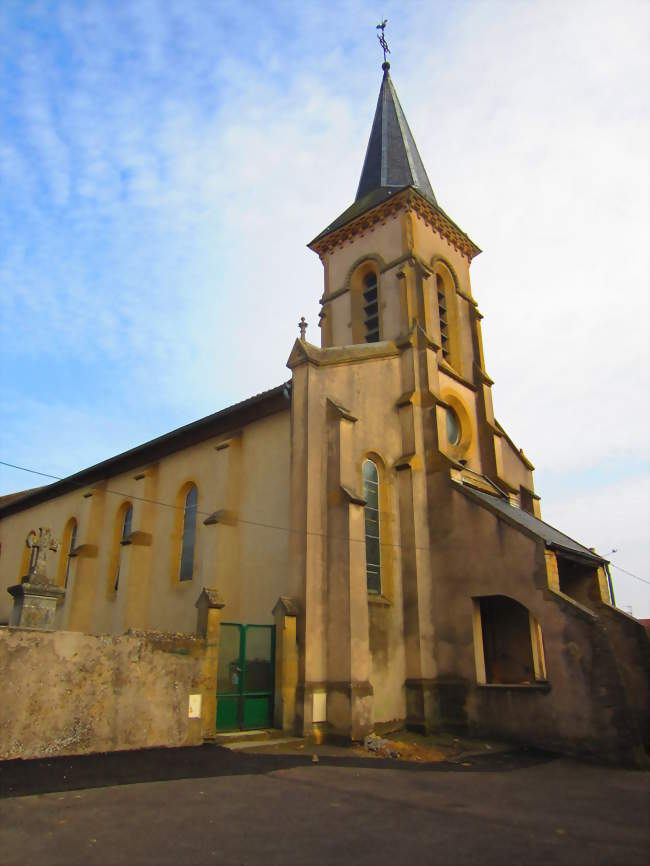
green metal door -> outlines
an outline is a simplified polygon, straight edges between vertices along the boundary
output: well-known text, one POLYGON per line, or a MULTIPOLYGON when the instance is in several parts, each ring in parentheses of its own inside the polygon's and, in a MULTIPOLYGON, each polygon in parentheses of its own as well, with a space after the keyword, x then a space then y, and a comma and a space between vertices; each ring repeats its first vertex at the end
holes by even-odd
POLYGON ((274 686, 275 626, 261 625, 245 625, 234 623, 221 624, 217 684, 217 730, 222 731, 271 727, 273 720, 274 686))

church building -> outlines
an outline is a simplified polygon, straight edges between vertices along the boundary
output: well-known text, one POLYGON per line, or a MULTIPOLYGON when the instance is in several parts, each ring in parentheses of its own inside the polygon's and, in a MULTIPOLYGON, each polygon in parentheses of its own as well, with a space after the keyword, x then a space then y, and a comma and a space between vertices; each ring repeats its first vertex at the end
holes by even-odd
POLYGON ((275 726, 321 740, 358 741, 370 732, 408 727, 420 731, 455 730, 630 763, 647 747, 647 637, 639 623, 614 607, 605 559, 543 521, 531 462, 494 417, 491 380, 484 365, 479 308, 470 283, 470 263, 481 250, 439 206, 385 62, 379 96, 355 201, 308 244, 324 265, 324 288, 320 302, 320 346, 308 342, 304 325, 288 356, 289 379, 276 387, 54 483, 0 499, 0 623, 20 626, 15 588, 28 573, 37 531, 47 527, 60 544, 48 557, 49 577, 61 590, 53 628, 92 634, 122 634, 129 629, 192 633, 196 627, 196 600, 205 586, 223 599, 217 682, 217 730, 275 726))

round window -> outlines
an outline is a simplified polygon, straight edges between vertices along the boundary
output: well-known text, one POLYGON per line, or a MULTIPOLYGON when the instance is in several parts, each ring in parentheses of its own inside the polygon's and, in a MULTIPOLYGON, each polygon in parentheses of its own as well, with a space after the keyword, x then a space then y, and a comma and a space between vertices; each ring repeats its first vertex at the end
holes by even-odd
POLYGON ((451 445, 456 445, 460 442, 461 436, 461 427, 459 418, 455 411, 448 407, 446 411, 446 422, 447 436, 448 440, 451 445))

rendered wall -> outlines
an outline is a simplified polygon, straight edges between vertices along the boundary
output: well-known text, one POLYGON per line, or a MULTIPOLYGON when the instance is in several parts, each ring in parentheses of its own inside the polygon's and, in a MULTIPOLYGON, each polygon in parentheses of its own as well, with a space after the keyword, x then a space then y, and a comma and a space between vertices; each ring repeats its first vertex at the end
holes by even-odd
POLYGON ((598 602, 588 608, 548 587, 543 543, 508 525, 455 489, 446 492, 442 484, 437 490, 440 507, 435 520, 433 566, 435 651, 441 680, 456 684, 460 716, 464 713, 472 731, 567 753, 586 754, 616 763, 638 764, 648 733, 648 643, 641 625, 609 605, 598 602), (488 595, 504 595, 526 606, 542 628, 548 685, 482 685, 477 683, 472 626, 472 599, 488 595))
POLYGON ((73 632, 52 632, 0 628, 0 668, 3 674, 4 697, 0 704, 0 759, 27 758, 165 746, 169 747, 194 745, 202 743, 201 719, 188 719, 189 695, 200 691, 203 641, 191 636, 154 633, 147 635, 91 636, 73 632))
MULTIPOLYGON (((60 541, 69 518, 76 518, 78 526, 77 543, 81 552, 72 559, 66 597, 57 614, 57 627, 94 634, 120 634, 130 628, 192 633, 196 621, 195 601, 202 586, 218 587, 225 601, 229 620, 272 624, 272 609, 279 595, 297 595, 300 588, 289 585, 289 411, 255 421, 238 430, 183 449, 137 471, 131 471, 5 517, 0 522, 0 623, 8 622, 13 602, 6 589, 21 580, 21 562, 28 532, 41 526, 49 527, 60 541), (196 484, 198 497, 194 575, 191 580, 180 581, 178 572, 182 507, 179 495, 189 484, 196 484), (114 592, 114 535, 121 508, 129 501, 133 506, 134 542, 121 547, 119 590, 114 592), (220 517, 210 523, 210 515, 218 513, 220 517)), ((66 550, 48 556, 48 576, 54 579, 66 550)))

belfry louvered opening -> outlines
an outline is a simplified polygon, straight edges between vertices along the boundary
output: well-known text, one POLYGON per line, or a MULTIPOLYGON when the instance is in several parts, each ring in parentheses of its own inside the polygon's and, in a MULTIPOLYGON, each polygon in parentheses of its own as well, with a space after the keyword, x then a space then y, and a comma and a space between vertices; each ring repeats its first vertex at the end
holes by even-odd
POLYGON ((437 298, 440 326, 441 343, 443 358, 449 361, 450 354, 449 333, 448 314, 446 297, 444 284, 440 275, 436 275, 436 282, 437 298))
POLYGON ((378 294, 378 285, 376 273, 370 272, 364 279, 364 288, 363 292, 364 306, 364 315, 365 341, 370 343, 379 341, 379 317, 378 294))

